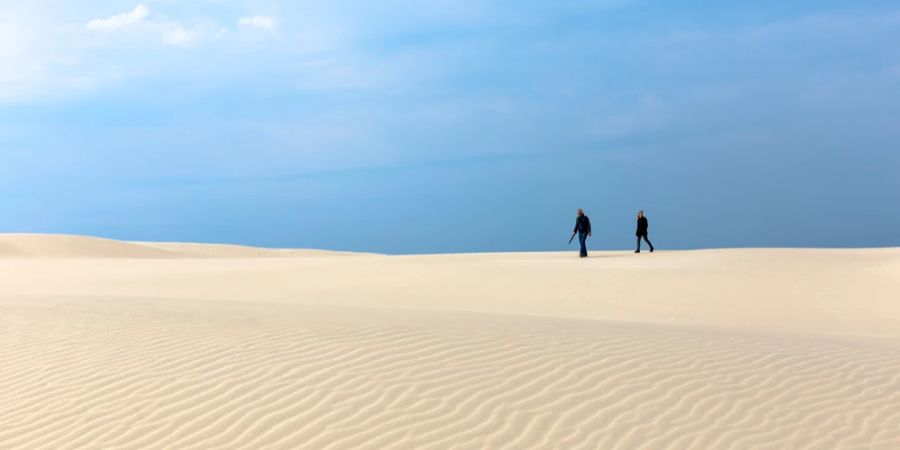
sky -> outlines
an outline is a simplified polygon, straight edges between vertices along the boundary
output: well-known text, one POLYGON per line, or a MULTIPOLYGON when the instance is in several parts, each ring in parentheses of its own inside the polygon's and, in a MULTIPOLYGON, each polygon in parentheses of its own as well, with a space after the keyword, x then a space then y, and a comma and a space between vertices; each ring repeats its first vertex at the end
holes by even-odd
POLYGON ((797 1, 489 0, 473 2, 443 0, 175 1, 0 1, 0 231, 81 234, 129 240, 210 242, 399 253, 566 250, 577 208, 583 208, 594 224, 593 249, 626 249, 634 245, 635 212, 643 208, 650 221, 650 238, 659 249, 726 247, 900 247, 900 5, 895 1, 797 1))

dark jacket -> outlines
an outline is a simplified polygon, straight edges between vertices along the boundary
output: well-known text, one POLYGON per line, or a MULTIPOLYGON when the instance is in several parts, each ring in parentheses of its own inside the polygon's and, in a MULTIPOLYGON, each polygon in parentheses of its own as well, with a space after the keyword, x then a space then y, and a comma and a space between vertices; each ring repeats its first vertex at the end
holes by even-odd
POLYGON ((641 217, 637 219, 637 225, 636 236, 644 236, 648 234, 648 230, 649 226, 648 221, 646 217, 641 217))
POLYGON ((582 214, 581 216, 576 219, 575 226, 572 233, 580 233, 591 234, 591 226, 590 221, 587 215, 582 214))

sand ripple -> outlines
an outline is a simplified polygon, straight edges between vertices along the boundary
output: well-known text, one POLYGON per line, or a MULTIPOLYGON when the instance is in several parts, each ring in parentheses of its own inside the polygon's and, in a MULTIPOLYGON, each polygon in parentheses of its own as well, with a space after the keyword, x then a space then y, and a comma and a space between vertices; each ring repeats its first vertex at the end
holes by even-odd
POLYGON ((900 448, 900 347, 892 343, 732 333, 705 329, 436 312, 333 310, 266 304, 219 306, 215 314, 206 314, 215 302, 169 303, 136 299, 6 304, 0 322, 0 448, 330 448, 587 448, 622 449, 900 448))

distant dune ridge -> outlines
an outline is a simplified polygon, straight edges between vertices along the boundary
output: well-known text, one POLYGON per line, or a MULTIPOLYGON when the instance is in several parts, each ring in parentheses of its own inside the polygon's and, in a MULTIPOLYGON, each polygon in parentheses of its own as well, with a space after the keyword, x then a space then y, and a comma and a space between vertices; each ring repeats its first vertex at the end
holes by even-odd
POLYGON ((282 257, 335 255, 348 253, 320 250, 263 248, 229 244, 173 243, 151 242, 130 242, 94 237, 52 234, 0 234, 0 258, 34 257, 47 258, 204 258, 282 257))
POLYGON ((394 256, 204 244, 138 243, 72 236, 17 234, 0 238, 0 448, 482 448, 697 449, 824 448, 897 449, 900 440, 900 249, 728 249, 653 253, 595 252, 585 261, 570 252, 394 256))

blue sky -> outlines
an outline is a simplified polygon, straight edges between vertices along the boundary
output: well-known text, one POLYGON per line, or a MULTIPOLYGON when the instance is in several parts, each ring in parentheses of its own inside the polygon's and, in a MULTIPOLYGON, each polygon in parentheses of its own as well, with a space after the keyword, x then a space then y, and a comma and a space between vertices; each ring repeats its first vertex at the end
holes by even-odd
POLYGON ((578 206, 593 218, 595 248, 629 248, 633 243, 634 213, 643 208, 651 220, 651 237, 660 248, 743 246, 898 246, 900 235, 900 5, 889 1, 687 2, 610 0, 502 1, 178 1, 0 2, 0 231, 90 234, 122 239, 244 243, 253 245, 327 248, 397 253, 564 249, 578 206))

